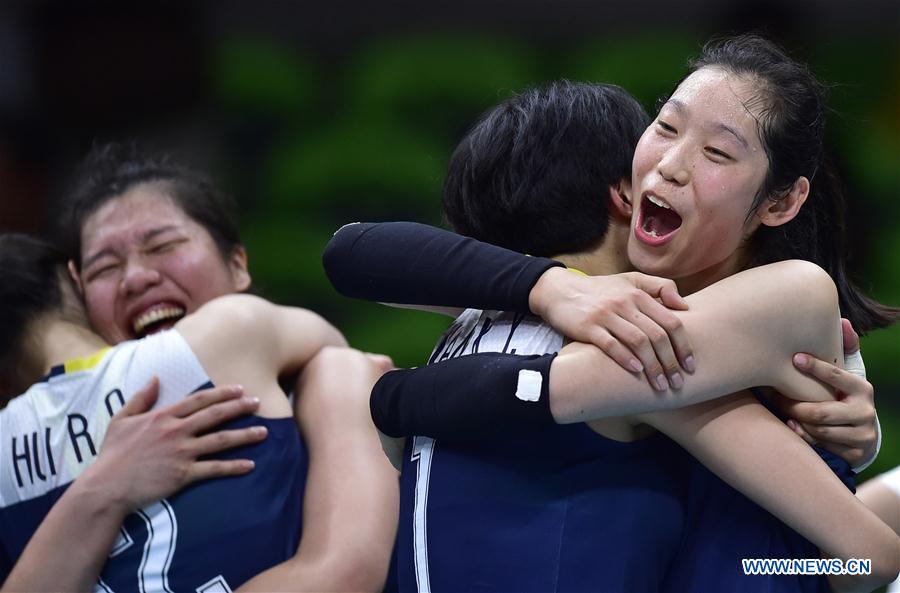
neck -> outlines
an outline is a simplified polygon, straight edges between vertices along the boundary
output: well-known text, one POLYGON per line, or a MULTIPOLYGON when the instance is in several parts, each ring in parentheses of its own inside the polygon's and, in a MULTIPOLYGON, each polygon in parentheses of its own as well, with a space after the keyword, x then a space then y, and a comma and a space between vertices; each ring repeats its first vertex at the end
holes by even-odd
POLYGON ((71 359, 88 356, 107 346, 106 342, 92 331, 80 324, 56 317, 52 317, 39 322, 33 331, 38 349, 43 361, 44 371, 48 372, 52 366, 59 364, 71 359))
POLYGON ((626 251, 628 231, 628 225, 620 225, 611 220, 608 232, 600 244, 592 249, 574 253, 560 254, 552 257, 569 267, 577 269, 589 275, 606 275, 622 273, 632 269, 627 257, 626 251))
POLYGON ((697 273, 684 277, 675 279, 679 292, 682 296, 686 296, 705 288, 748 267, 748 257, 743 249, 738 249, 724 260, 697 273))

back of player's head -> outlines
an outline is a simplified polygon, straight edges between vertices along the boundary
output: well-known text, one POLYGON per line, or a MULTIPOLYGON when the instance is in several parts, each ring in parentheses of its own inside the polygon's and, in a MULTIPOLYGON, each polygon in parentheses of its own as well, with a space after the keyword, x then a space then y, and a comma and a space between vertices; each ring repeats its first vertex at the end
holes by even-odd
POLYGON ((31 343, 29 333, 33 323, 44 315, 61 309, 63 305, 63 295, 60 283, 65 263, 63 253, 45 241, 23 234, 7 233, 0 235, 0 401, 19 393, 39 376, 43 369, 35 369, 30 357, 31 343))
POLYGON ((571 83, 562 80, 545 87, 525 90, 487 111, 462 140, 452 155, 444 186, 443 205, 446 218, 457 232, 491 243, 537 256, 547 256, 582 251, 598 245, 607 233, 609 218, 609 188, 624 178, 630 180, 632 159, 636 144, 649 123, 649 118, 641 105, 628 93, 615 85, 571 83))
POLYGON ((70 258, 80 267, 81 230, 88 218, 109 201, 144 183, 161 183, 166 194, 192 219, 206 229, 216 244, 223 258, 227 259, 241 243, 237 226, 234 201, 216 187, 206 175, 174 160, 169 154, 148 152, 133 144, 107 143, 94 148, 81 163, 74 181, 65 196, 59 226, 62 244, 70 258))

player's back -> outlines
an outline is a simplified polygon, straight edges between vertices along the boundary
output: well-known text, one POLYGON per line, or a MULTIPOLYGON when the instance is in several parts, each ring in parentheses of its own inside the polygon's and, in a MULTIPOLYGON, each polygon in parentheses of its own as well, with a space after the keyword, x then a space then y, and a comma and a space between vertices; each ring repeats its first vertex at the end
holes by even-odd
MULTIPOLYGON (((401 591, 656 591, 681 534, 687 455, 661 434, 631 443, 609 440, 582 424, 526 431, 489 442, 471 443, 440 441, 422 437, 409 438, 402 475, 400 522, 398 540, 398 579, 401 591)), ((449 329, 431 357, 431 362, 477 352, 544 353, 559 350, 563 338, 536 318, 504 313, 468 310, 449 329)))
MULTIPOLYGON (((203 481, 128 516, 102 573, 98 591, 225 591, 233 589, 257 573, 292 556, 299 540, 302 497, 307 461, 293 418, 268 419, 252 416, 228 423, 233 426, 266 425, 270 432, 262 444, 233 450, 217 457, 254 459, 256 469, 246 476, 203 481)), ((90 465, 98 453, 113 413, 154 375, 159 376, 161 388, 159 406, 168 404, 212 383, 182 336, 174 330, 108 349, 91 358, 67 363, 0 411, 0 559, 14 562, 46 514, 68 485, 90 465)))

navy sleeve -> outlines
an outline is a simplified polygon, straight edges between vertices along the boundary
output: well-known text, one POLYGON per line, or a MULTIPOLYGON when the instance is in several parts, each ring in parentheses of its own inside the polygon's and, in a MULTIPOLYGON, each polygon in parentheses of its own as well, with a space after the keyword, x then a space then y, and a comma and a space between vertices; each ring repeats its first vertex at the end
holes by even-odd
POLYGON ((344 296, 389 303, 504 310, 529 313, 528 295, 540 276, 548 269, 563 264, 546 258, 531 257, 427 225, 409 222, 357 223, 344 226, 336 233, 326 247, 323 257, 325 271, 336 290, 344 296))
POLYGON ((419 368, 394 370, 383 375, 373 388, 370 400, 370 409, 374 423, 383 433, 391 437, 428 436, 433 438, 466 441, 498 438, 510 432, 554 424, 549 404, 549 372, 556 353, 526 356, 498 353, 480 353, 438 362, 419 368))

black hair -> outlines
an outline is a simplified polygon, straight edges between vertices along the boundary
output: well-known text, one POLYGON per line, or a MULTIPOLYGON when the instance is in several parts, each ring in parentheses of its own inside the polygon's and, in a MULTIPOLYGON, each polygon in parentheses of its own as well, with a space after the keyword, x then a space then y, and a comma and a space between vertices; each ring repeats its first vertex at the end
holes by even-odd
POLYGON ((61 251, 49 243, 28 235, 16 233, 0 234, 0 403, 20 393, 39 377, 44 368, 36 368, 38 362, 31 357, 28 346, 29 332, 32 323, 43 315, 62 309, 63 296, 60 284, 65 264, 65 256, 61 251))
POLYGON ((58 222, 62 244, 69 258, 80 268, 81 262, 81 231, 86 220, 108 201, 143 183, 163 182, 165 191, 188 216, 207 230, 213 239, 223 259, 227 259, 241 243, 236 220, 235 205, 232 199, 217 188, 206 175, 177 162, 168 154, 153 154, 145 152, 135 144, 109 143, 95 146, 79 166, 74 182, 63 197, 62 216, 58 222))
POLYGON ((581 251, 596 246, 606 235, 609 219, 609 188, 625 178, 630 181, 633 152, 650 119, 642 107, 629 93, 614 85, 588 84, 559 81, 545 87, 525 90, 485 112, 462 140, 452 155, 444 185, 443 206, 446 219, 457 232, 500 246, 537 256, 547 256, 581 251))
POLYGON ((798 178, 804 175, 810 182, 809 196, 797 216, 788 223, 775 227, 761 225, 750 240, 750 265, 759 265, 789 259, 803 259, 817 264, 829 273, 837 286, 842 313, 860 333, 890 325, 900 317, 900 309, 884 306, 866 297, 847 277, 843 190, 831 163, 825 157, 825 123, 827 111, 824 85, 811 73, 807 66, 793 59, 781 48, 771 41, 755 34, 744 34, 710 41, 704 46, 701 56, 690 63, 690 73, 705 67, 719 68, 750 79, 757 87, 757 96, 750 100, 764 106, 758 120, 760 138, 768 158, 768 172, 748 214, 748 221, 766 200, 778 200, 787 195, 798 178))

